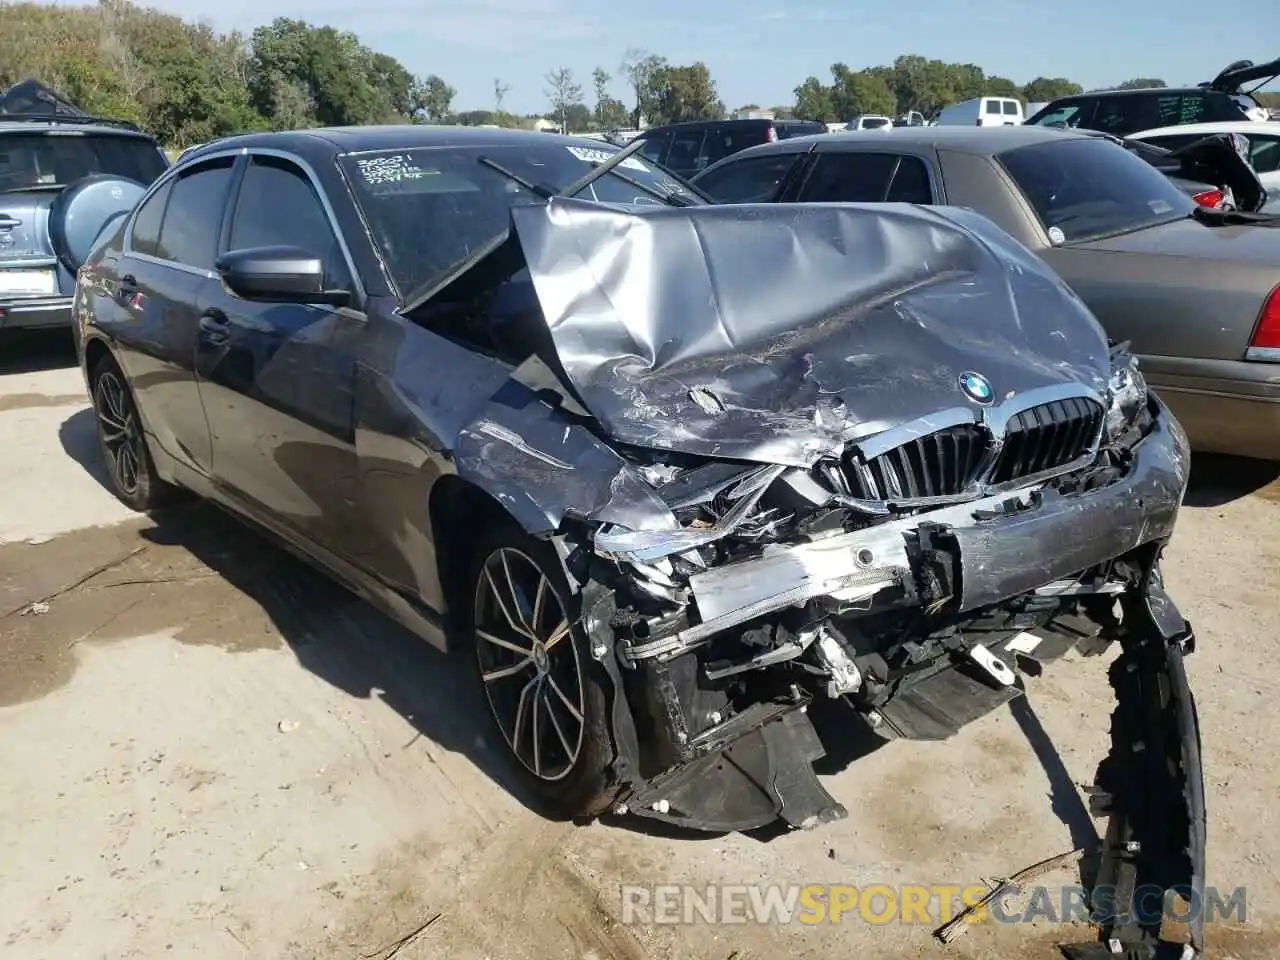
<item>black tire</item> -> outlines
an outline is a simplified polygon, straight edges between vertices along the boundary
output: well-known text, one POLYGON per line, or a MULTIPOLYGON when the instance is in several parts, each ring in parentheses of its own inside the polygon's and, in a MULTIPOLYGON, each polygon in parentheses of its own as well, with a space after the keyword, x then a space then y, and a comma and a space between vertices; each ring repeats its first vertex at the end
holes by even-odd
POLYGON ((126 505, 139 512, 154 510, 172 502, 177 491, 156 474, 134 400, 123 373, 113 358, 106 354, 95 365, 90 375, 91 393, 99 444, 113 493, 126 505))
POLYGON ((579 598, 570 593, 560 562, 550 546, 504 524, 481 535, 471 554, 464 591, 457 608, 462 638, 501 743, 516 772, 542 813, 560 819, 593 817, 609 809, 617 793, 609 772, 615 756, 608 720, 607 678, 592 657, 589 640, 579 624, 579 598))

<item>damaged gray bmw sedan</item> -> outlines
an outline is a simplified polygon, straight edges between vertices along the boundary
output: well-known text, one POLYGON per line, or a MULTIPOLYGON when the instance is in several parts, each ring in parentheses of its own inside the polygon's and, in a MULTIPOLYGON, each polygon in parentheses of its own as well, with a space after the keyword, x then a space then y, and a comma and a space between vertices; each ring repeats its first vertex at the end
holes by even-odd
POLYGON ((413 126, 322 130, 229 138, 191 152, 103 235, 81 272, 75 304, 80 355, 117 495, 137 509, 153 509, 182 486, 257 524, 434 644, 464 647, 513 762, 551 814, 630 813, 706 830, 746 830, 779 821, 804 828, 845 816, 811 769, 840 728, 816 731, 806 707, 823 698, 885 738, 941 739, 1024 691, 1023 675, 1073 649, 1091 655, 1117 643, 1112 755, 1100 771, 1094 806, 1113 819, 1104 860, 1123 882, 1202 887, 1204 818, 1196 716, 1181 664, 1194 636, 1163 589, 1158 566, 1188 483, 1187 440, 1122 346, 1109 345, 1094 317, 1046 266, 984 218, 963 209, 826 204, 718 206, 627 150, 543 134, 413 126))

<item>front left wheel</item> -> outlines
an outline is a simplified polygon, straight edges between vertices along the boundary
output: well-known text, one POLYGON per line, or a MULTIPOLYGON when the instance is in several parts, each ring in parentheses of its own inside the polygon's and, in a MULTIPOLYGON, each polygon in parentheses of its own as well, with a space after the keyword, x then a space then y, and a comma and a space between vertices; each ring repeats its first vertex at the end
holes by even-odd
POLYGON ((125 504, 136 511, 143 512, 160 507, 171 501, 176 490, 157 476, 146 442, 136 405, 120 368, 110 356, 103 356, 95 366, 91 375, 91 393, 97 424, 97 436, 113 492, 125 504))
POLYGON ((608 809, 616 793, 608 773, 615 755, 607 721, 607 698, 600 682, 602 672, 593 660, 588 639, 579 622, 575 596, 570 593, 557 557, 546 544, 513 530, 486 537, 475 553, 470 575, 470 635, 474 648, 473 659, 495 724, 520 775, 547 814, 562 817, 594 816, 608 809))

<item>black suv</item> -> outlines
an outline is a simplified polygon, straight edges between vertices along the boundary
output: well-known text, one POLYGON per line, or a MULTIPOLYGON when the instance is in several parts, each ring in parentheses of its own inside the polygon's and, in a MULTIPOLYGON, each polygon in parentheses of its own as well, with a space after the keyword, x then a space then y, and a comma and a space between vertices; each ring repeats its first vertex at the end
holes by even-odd
POLYGON ((1254 91, 1280 74, 1280 59, 1256 66, 1249 60, 1232 63, 1212 80, 1197 86, 1181 88, 1159 87, 1125 90, 1108 90, 1061 98, 1053 101, 1024 122, 1028 124, 1094 130, 1120 137, 1167 126, 1251 119, 1246 111, 1262 109, 1250 91, 1242 91, 1242 85, 1257 82, 1254 91))
POLYGON ((71 326, 71 309, 76 273, 104 228, 128 211, 169 164, 166 156, 155 140, 127 122, 90 116, 43 86, 30 80, 17 84, 0 97, 0 332, 19 329, 71 326))
POLYGON ((735 119, 683 122, 650 128, 638 136, 645 142, 639 151, 642 156, 682 177, 691 177, 722 158, 750 147, 795 137, 827 133, 825 124, 815 121, 758 119, 735 119))

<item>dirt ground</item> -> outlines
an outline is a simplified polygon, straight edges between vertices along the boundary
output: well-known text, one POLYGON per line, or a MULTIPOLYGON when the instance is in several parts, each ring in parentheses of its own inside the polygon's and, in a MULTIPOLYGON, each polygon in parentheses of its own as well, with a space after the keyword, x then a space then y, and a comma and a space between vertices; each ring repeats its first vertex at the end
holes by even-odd
MULTIPOLYGON (((482 709, 459 667, 222 515, 197 504, 158 523, 133 516, 105 491, 81 379, 65 343, 40 341, 0 355, 0 958, 211 957, 550 960, 758 960, 770 957, 1054 957, 1056 943, 1087 939, 1087 927, 982 924, 948 947, 933 941, 929 924, 869 924, 855 915, 838 924, 622 924, 620 884, 976 884, 1087 842, 1093 829, 1080 794, 1105 750, 1110 698, 1103 661, 1071 659, 1032 682, 1025 709, 995 713, 942 744, 896 743, 872 752, 831 729, 821 772, 850 817, 816 832, 762 837, 657 834, 640 822, 613 819, 584 826, 546 822, 527 810, 511 787, 482 709)), ((1171 591, 1198 630, 1199 650, 1188 661, 1203 728, 1210 819, 1209 884, 1247 890, 1246 922, 1210 926, 1211 956, 1280 957, 1280 709, 1276 695, 1280 672, 1280 469, 1242 461, 1204 460, 1193 465, 1193 487, 1165 568, 1171 591)), ((1042 881, 1055 890, 1078 879, 1066 868, 1042 881)))

